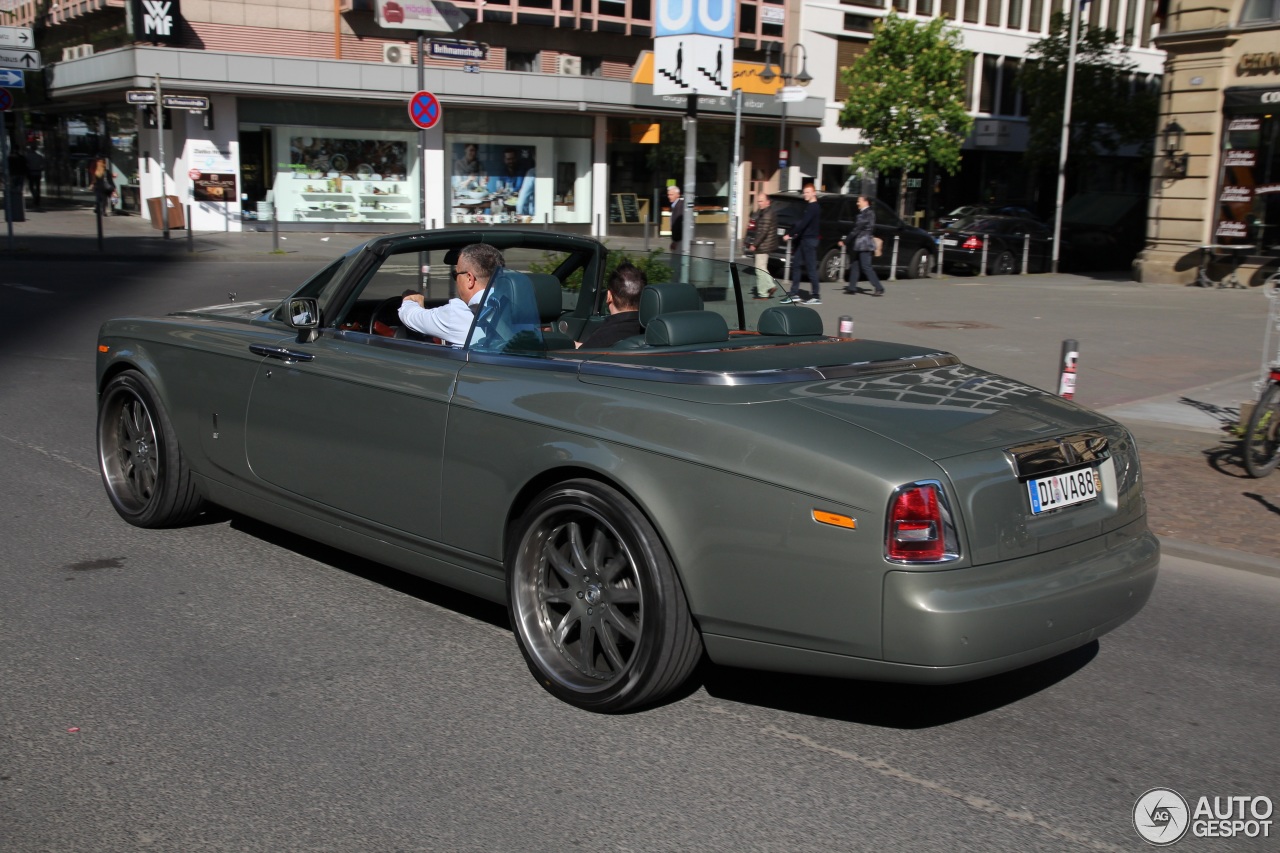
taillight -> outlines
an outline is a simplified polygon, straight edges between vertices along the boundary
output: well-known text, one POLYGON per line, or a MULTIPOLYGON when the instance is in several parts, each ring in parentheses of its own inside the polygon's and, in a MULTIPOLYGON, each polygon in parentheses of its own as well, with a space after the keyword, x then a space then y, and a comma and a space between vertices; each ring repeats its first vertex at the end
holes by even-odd
POLYGON ((969 236, 962 245, 962 248, 972 250, 980 250, 983 246, 983 242, 978 236, 969 236))
POLYGON ((957 556, 956 538, 951 516, 939 483, 930 480, 898 488, 889 504, 886 543, 886 558, 895 562, 936 562, 953 559, 957 556))

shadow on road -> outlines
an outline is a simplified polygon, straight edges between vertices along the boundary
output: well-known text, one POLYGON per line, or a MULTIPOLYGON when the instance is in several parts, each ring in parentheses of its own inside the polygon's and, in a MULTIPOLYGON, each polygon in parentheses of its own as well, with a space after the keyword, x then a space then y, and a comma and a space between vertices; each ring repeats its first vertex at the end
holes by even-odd
POLYGON ((958 685, 928 686, 895 684, 770 673, 707 665, 702 670, 703 687, 715 698, 773 708, 777 710, 873 726, 898 729, 920 729, 949 724, 1012 704, 1050 687, 1084 668, 1098 653, 1099 643, 1094 641, 1075 650, 1016 671, 958 685))

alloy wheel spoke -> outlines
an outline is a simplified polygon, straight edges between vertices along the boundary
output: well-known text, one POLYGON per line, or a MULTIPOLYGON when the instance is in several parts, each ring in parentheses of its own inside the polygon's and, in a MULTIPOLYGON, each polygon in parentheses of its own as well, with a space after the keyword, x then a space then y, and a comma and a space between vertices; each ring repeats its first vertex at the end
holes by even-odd
POLYGON ((616 607, 611 607, 606 610, 605 618, 606 622, 616 628, 618 632, 632 642, 638 641, 640 634, 639 624, 620 613, 616 607))
POLYGON ((603 627, 599 632, 601 649, 612 667, 615 673, 620 672, 624 669, 627 663, 611 632, 603 627))

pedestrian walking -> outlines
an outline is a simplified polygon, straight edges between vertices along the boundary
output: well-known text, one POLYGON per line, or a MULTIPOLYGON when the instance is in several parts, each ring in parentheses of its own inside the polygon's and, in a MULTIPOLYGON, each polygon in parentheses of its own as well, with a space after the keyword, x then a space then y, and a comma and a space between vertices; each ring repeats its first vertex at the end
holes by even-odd
POLYGON ((25 221, 23 189, 27 174, 26 160, 21 151, 11 147, 7 159, 9 174, 9 186, 6 191, 10 201, 7 206, 6 215, 8 221, 17 222, 25 221))
MULTIPOLYGON (((756 199, 757 207, 746 242, 746 253, 753 254, 756 269, 767 275, 770 255, 778 246, 780 241, 778 233, 776 210, 772 209, 771 200, 765 192, 759 192, 756 199)), ((758 277, 754 294, 755 298, 768 299, 776 289, 770 285, 765 293, 761 289, 762 277, 758 277)))
POLYGON ((685 202, 681 195, 681 191, 679 187, 672 185, 667 188, 670 211, 670 218, 671 242, 668 250, 673 253, 680 253, 683 237, 683 222, 685 210, 685 202))
POLYGON ((107 216, 111 214, 112 203, 118 196, 110 163, 106 158, 96 158, 91 168, 91 182, 95 197, 95 212, 100 215, 107 216))
POLYGON ((27 179, 30 189, 33 208, 40 208, 42 202, 41 197, 43 173, 45 169, 46 163, 44 156, 39 151, 35 142, 30 142, 25 155, 27 171, 27 179))
POLYGON ((838 244, 846 249, 852 255, 849 267, 849 282, 845 289, 846 293, 855 294, 859 292, 857 283, 865 276, 874 289, 873 296, 879 297, 884 295, 884 288, 873 267, 873 256, 876 252, 875 217, 869 198, 861 194, 856 201, 859 210, 852 229, 843 241, 838 244), (854 269, 853 260, 857 260, 857 270, 854 269))
POLYGON ((814 185, 808 184, 803 189, 802 194, 805 200, 801 214, 781 239, 798 244, 798 251, 793 258, 790 293, 781 302, 820 305, 820 278, 817 263, 817 249, 819 241, 820 210, 814 185), (803 274, 807 274, 812 289, 810 298, 806 300, 800 297, 799 283, 803 274))

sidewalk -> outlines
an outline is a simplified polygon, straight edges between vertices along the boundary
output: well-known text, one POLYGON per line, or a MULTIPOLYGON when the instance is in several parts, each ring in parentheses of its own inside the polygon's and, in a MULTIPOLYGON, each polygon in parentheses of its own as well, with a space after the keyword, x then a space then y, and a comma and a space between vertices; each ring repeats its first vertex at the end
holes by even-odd
MULTIPOLYGON (((818 308, 827 329, 835 329, 842 314, 857 318, 857 334, 929 345, 954 352, 967 362, 1046 389, 1054 390, 1060 341, 1068 337, 1081 340, 1081 375, 1076 399, 1125 424, 1136 436, 1141 452, 1151 526, 1171 553, 1280 577, 1280 472, 1260 481, 1247 478, 1238 454, 1239 441, 1225 429, 1237 420, 1241 402, 1253 398, 1265 308, 1261 294, 1137 284, 1122 274, 1083 276, 1053 275, 955 278, 889 282, 887 299, 846 296, 831 284, 823 289, 824 305, 818 308)), ((253 231, 238 233, 172 231, 168 240, 146 220, 135 216, 104 217, 101 252, 91 207, 54 202, 15 224, 12 251, 6 230, 0 230, 0 266, 6 258, 68 260, 269 262, 281 258, 325 263, 373 234, 288 232, 253 231)), ((641 249, 644 241, 633 238, 608 238, 611 247, 641 249)), ((718 256, 727 258, 727 241, 717 241, 718 256)))

